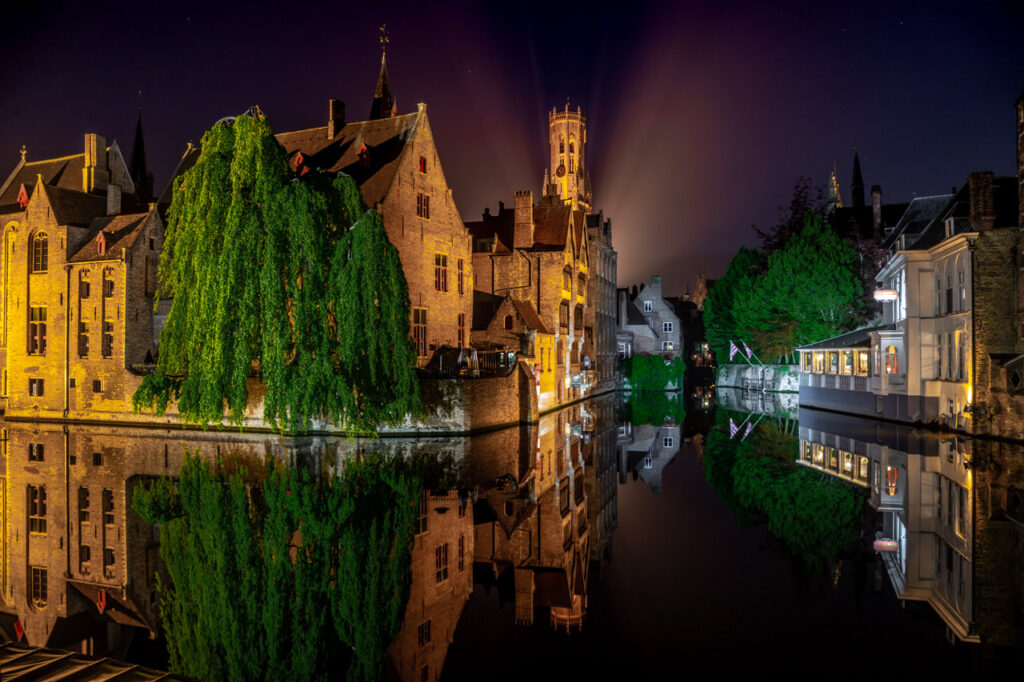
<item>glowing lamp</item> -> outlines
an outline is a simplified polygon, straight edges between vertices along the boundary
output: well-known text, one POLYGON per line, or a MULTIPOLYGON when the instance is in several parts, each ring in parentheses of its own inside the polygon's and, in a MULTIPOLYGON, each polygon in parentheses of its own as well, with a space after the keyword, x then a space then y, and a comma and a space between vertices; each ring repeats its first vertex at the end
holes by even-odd
POLYGON ((898 297, 898 291, 894 289, 878 289, 873 292, 874 301, 895 301, 898 297))
POLYGON ((874 541, 873 546, 873 550, 880 552, 894 552, 898 550, 898 544, 895 540, 887 539, 879 539, 874 541))

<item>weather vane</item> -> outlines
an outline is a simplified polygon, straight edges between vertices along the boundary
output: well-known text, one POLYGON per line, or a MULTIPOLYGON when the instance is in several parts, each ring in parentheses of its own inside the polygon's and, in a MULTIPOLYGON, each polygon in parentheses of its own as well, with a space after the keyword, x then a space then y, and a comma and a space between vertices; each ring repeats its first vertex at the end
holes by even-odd
POLYGON ((382 51, 382 56, 386 54, 386 50, 389 40, 386 29, 386 24, 381 25, 379 28, 380 35, 379 39, 382 51))

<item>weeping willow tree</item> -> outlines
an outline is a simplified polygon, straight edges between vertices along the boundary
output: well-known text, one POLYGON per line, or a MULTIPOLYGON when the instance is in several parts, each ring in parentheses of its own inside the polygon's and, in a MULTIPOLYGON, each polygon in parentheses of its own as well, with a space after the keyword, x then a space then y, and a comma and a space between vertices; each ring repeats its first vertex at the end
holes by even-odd
POLYGON ((167 580, 158 579, 162 628, 166 636, 171 669, 198 679, 237 680, 326 679, 344 667, 350 680, 380 679, 385 664, 388 646, 400 629, 409 592, 411 551, 417 501, 424 484, 418 468, 395 458, 375 456, 349 461, 341 474, 313 479, 306 470, 272 463, 268 471, 249 479, 244 469, 228 476, 222 466, 188 456, 175 483, 169 477, 155 480, 136 490, 132 505, 147 522, 160 524, 160 554, 167 570, 167 580))
POLYGON ((342 425, 354 431, 373 431, 380 423, 392 423, 420 409, 414 350, 409 335, 409 294, 397 251, 388 241, 379 215, 363 206, 360 192, 350 176, 312 171, 300 177, 294 174, 264 115, 258 113, 216 123, 204 136, 198 162, 176 181, 160 263, 160 297, 174 296, 160 340, 156 371, 144 380, 134 397, 134 407, 163 413, 174 400, 182 420, 197 423, 219 422, 227 414, 230 421, 240 424, 250 397, 248 379, 258 376, 265 386, 264 419, 282 429, 301 431, 314 419, 342 425))

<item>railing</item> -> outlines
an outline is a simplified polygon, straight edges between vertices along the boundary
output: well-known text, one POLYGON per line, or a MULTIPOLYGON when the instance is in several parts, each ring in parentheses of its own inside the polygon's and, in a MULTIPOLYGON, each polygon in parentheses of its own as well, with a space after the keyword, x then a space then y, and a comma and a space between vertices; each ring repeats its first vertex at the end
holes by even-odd
POLYGON ((508 376, 514 371, 517 363, 517 353, 513 351, 480 351, 475 349, 443 347, 435 351, 427 365, 419 371, 422 376, 445 378, 480 378, 508 376))

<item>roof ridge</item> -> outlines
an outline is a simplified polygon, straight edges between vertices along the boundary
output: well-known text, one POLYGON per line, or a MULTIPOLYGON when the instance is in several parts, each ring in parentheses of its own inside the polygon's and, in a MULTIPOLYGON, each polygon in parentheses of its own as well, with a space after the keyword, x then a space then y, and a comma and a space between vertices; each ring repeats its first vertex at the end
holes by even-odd
MULTIPOLYGON (((47 159, 43 159, 36 161, 26 161, 24 165, 29 165, 47 163, 51 163, 57 161, 65 161, 77 157, 81 156, 85 156, 85 152, 80 153, 47 159)), ((107 149, 109 152, 109 145, 107 149)))

